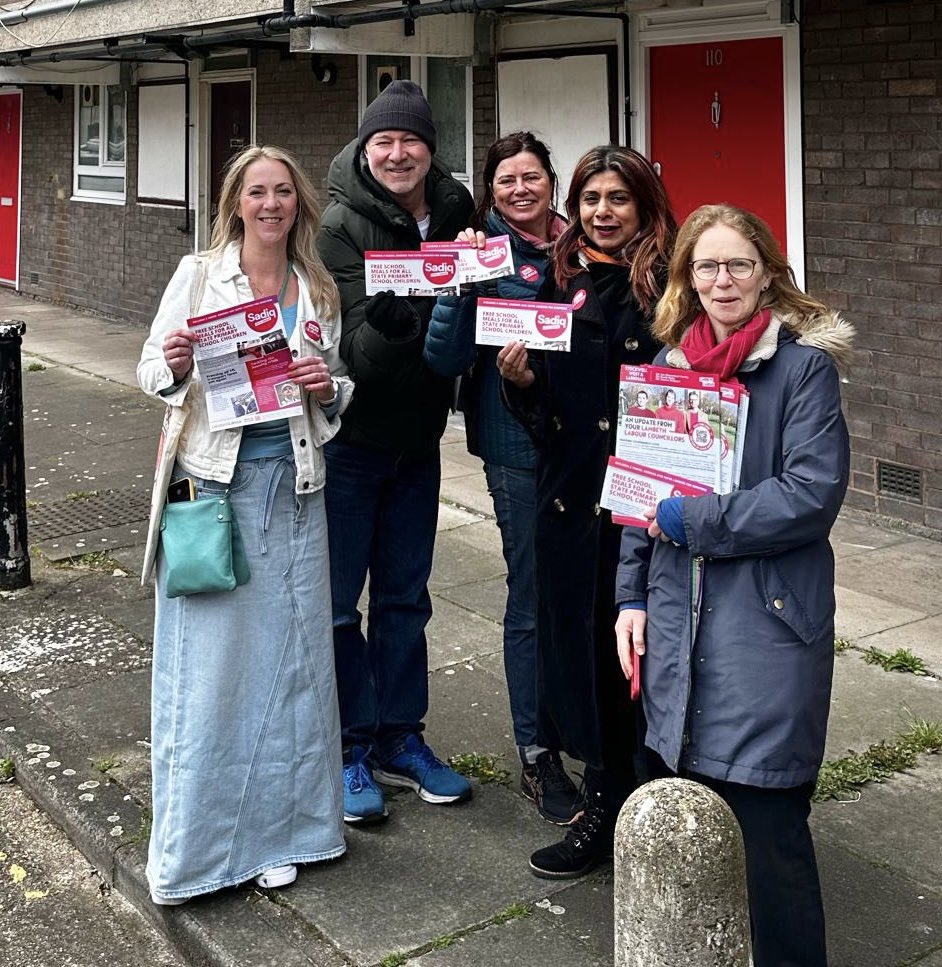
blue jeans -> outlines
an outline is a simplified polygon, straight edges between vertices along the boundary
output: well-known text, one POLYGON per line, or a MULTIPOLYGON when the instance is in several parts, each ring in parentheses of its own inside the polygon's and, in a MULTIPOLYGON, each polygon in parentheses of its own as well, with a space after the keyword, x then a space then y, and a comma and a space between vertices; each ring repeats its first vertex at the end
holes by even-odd
POLYGON ((535 528, 536 504, 536 473, 534 469, 521 469, 485 463, 485 473, 502 539, 503 554, 507 567, 507 598, 504 619, 503 654, 515 740, 519 748, 536 744, 537 685, 536 680, 536 609, 533 535, 535 528))
POLYGON ((425 628, 433 612, 428 588, 437 523, 440 476, 439 450, 418 459, 333 441, 325 446, 327 468, 326 501, 330 554, 334 645, 343 748, 356 744, 376 748, 381 759, 393 755, 405 735, 421 731, 428 706, 428 664, 425 628), (368 629, 364 636, 358 603, 369 573, 368 629))

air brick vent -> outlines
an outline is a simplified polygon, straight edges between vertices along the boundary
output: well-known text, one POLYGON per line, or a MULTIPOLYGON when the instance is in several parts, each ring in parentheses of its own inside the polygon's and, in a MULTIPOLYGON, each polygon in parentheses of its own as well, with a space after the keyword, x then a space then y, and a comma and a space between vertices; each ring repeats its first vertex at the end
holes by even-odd
POLYGON ((897 498, 921 503, 923 499, 922 478, 921 472, 917 469, 880 461, 878 465, 878 489, 881 494, 897 498))

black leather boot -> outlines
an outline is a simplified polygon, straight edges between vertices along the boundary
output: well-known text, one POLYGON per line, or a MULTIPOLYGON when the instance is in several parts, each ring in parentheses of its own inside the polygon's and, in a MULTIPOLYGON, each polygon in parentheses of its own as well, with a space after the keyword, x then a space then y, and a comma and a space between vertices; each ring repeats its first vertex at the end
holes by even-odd
POLYGON ((582 813, 572 824, 562 842, 534 851, 528 865, 535 876, 548 879, 571 879, 584 875, 613 856, 614 833, 619 807, 601 792, 589 790, 586 796, 586 807, 582 813))

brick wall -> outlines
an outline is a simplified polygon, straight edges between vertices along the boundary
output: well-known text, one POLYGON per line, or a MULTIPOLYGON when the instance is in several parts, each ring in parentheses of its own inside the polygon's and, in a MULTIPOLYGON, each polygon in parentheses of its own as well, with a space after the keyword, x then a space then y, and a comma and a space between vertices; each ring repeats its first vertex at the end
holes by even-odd
MULTIPOLYGON (((106 315, 144 322, 149 321, 167 279, 181 256, 191 248, 192 237, 177 230, 183 222, 183 210, 72 201, 74 95, 71 87, 65 87, 61 104, 45 93, 42 86, 31 85, 24 87, 23 106, 22 213, 20 283, 23 293, 90 308, 106 315)), ((137 147, 130 138, 128 146, 127 185, 129 199, 136 193, 137 147)), ((136 98, 131 94, 128 105, 128 129, 136 130, 136 98)))
MULTIPOLYGON (((72 89, 66 86, 61 104, 46 94, 41 86, 31 85, 24 88, 21 262, 20 286, 24 293, 89 309, 146 326, 150 322, 164 288, 180 258, 193 249, 193 215, 188 233, 179 231, 184 221, 184 211, 136 204, 137 161, 137 97, 133 88, 128 99, 128 124, 127 205, 111 205, 71 200, 72 187, 74 102, 72 89)), ((292 56, 282 59, 276 51, 262 51, 257 68, 256 131, 260 143, 278 144, 297 154, 326 202, 325 172, 332 157, 355 133, 357 118, 356 58, 337 56, 338 80, 330 87, 316 80, 308 57, 292 56)))
POLYGON ((846 505, 902 521, 942 534, 942 0, 806 0, 802 5, 806 236, 809 290, 845 315, 857 328, 856 351, 844 390, 845 408, 852 437, 852 477, 846 505), (901 499, 879 489, 879 462, 916 471, 922 499, 901 499))

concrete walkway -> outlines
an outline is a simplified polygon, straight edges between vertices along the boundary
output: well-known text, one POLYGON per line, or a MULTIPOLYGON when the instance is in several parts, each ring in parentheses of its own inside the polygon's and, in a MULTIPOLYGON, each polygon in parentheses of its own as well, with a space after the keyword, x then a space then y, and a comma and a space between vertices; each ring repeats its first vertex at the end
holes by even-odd
MULTIPOLYGON (((559 838, 520 794, 500 651, 505 566, 479 461, 466 453, 460 421, 453 421, 443 441, 442 505, 432 586, 435 615, 430 627, 430 742, 442 758, 463 753, 491 753, 510 774, 507 784, 476 782, 473 801, 453 808, 433 807, 404 790, 390 796, 390 821, 377 828, 348 830, 349 854, 339 863, 302 869, 295 887, 267 895, 248 885, 168 910, 151 906, 143 874, 149 818, 149 658, 153 593, 138 582, 160 407, 138 392, 133 374, 145 331, 1 291, 0 317, 26 320, 24 363, 25 423, 33 586, 0 596, 0 756, 15 760, 17 779, 108 879, 172 938, 193 964, 332 967, 407 963, 416 967, 611 967, 613 935, 611 867, 569 884, 532 878, 525 863, 531 850, 559 838)), ((923 756, 912 770, 864 790, 853 802, 821 802, 812 814, 825 892, 832 967, 942 967, 942 756, 923 756)), ((863 650, 909 648, 935 674, 942 672, 942 544, 842 517, 832 537, 838 560, 838 632, 854 646, 838 655, 827 756, 835 758, 897 736, 915 717, 942 721, 942 685, 937 677, 886 671, 863 660, 863 650)))

